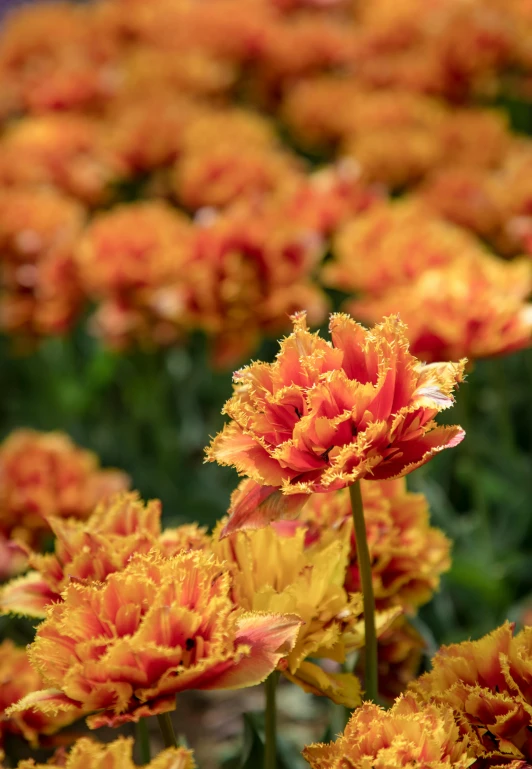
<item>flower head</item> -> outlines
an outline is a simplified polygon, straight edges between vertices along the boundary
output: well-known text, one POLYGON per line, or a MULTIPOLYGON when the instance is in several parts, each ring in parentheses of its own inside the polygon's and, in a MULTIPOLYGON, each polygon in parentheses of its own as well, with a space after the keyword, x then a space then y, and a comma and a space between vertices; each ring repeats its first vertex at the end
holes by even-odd
MULTIPOLYGON (((329 673, 307 658, 325 658, 343 662, 347 653, 363 646, 364 640, 361 593, 349 595, 344 587, 345 575, 350 545, 346 531, 323 537, 307 546, 306 542, 309 532, 307 525, 283 521, 256 531, 242 531, 220 540, 221 523, 214 533, 212 547, 217 557, 229 564, 233 575, 232 597, 236 605, 248 610, 289 613, 300 617, 302 621, 294 648, 287 657, 280 662, 279 669, 290 679, 307 691, 328 696, 335 701, 353 707, 360 703, 359 681, 353 675, 329 673)), ((377 614, 377 625, 379 634, 385 630, 397 614, 394 610, 377 614)))
MULTIPOLYGON (((186 312, 187 325, 201 329, 213 340, 215 365, 228 366, 239 362, 253 351, 263 334, 276 334, 286 329, 290 314, 299 310, 307 310, 313 323, 320 323, 326 314, 326 297, 310 277, 322 251, 321 240, 296 224, 292 224, 279 212, 250 212, 248 207, 239 207, 209 218, 195 228, 191 251, 191 259, 182 283, 167 287, 167 295, 187 291, 186 312)), ((158 297, 164 302, 162 292, 158 297)))
MULTIPOLYGON (((45 764, 37 764, 32 760, 24 760, 18 763, 17 769, 103 769, 137 769, 133 761, 133 739, 121 737, 108 744, 101 744, 85 737, 78 740, 66 756, 63 751, 59 751, 55 758, 45 764)), ((196 764, 191 751, 182 747, 165 749, 146 765, 146 769, 196 769, 196 764)))
POLYGON ((73 256, 73 246, 82 229, 84 217, 83 208, 75 201, 52 190, 14 189, 0 193, 0 247, 2 251, 2 296, 0 302, 0 323, 7 331, 36 335, 62 332, 70 327, 81 306, 82 296, 73 256))
POLYGON ((342 769, 349 767, 355 769, 365 769, 369 766, 382 767, 403 767, 410 769, 442 769, 451 767, 466 769, 475 761, 465 739, 461 737, 450 708, 436 705, 421 706, 410 696, 399 698, 390 711, 385 711, 376 705, 366 703, 354 712, 342 735, 334 743, 309 745, 302 753, 313 769, 342 769))
POLYGON ((492 240, 503 226, 503 212, 495 186, 486 170, 459 166, 461 167, 446 167, 429 177, 420 190, 423 201, 431 211, 461 227, 471 231, 483 238, 492 240))
MULTIPOLYGON (((438 587, 440 574, 450 567, 449 549, 450 543, 443 533, 429 525, 429 509, 424 495, 407 492, 405 478, 390 481, 362 481, 361 486, 369 549, 372 566, 373 587, 377 607, 401 606, 407 612, 414 613, 418 607, 429 600, 438 587)), ((337 492, 312 495, 300 515, 316 532, 316 536, 331 529, 344 533, 347 529, 351 544, 345 583, 346 589, 351 592, 360 591, 361 586, 350 500, 347 488, 337 492)))
POLYGON ((426 270, 414 283, 396 288, 381 297, 356 300, 348 305, 354 316, 371 322, 387 313, 398 312, 407 327, 407 334, 413 354, 426 362, 463 357, 473 360, 508 353, 531 346, 532 338, 532 304, 525 301, 532 289, 532 271, 529 259, 517 260, 510 263, 495 259, 486 254, 482 259, 466 262, 458 262, 441 269, 426 270))
POLYGON ((75 6, 67 2, 46 2, 37 8, 19 7, 8 16, 0 40, 0 70, 3 82, 9 85, 13 101, 12 108, 18 112, 25 110, 40 113, 58 110, 71 110, 98 107, 113 89, 114 82, 111 58, 113 52, 108 35, 98 34, 98 16, 88 7, 75 6))
POLYGON ((73 114, 56 115, 51 114, 40 117, 28 118, 11 125, 0 143, 0 181, 9 186, 51 186, 93 206, 105 199, 108 185, 115 173, 111 159, 105 149, 99 124, 91 118, 73 114))
POLYGON ((174 95, 170 97, 166 91, 152 93, 152 89, 147 93, 138 94, 135 99, 123 99, 114 104, 107 117, 108 128, 106 138, 111 152, 115 155, 124 175, 130 177, 140 173, 146 173, 171 164, 181 152, 186 127, 201 110, 191 99, 174 95))
POLYGON ((322 269, 322 278, 326 284, 346 292, 364 291, 376 295, 382 294, 398 285, 407 284, 431 267, 440 267, 465 259, 476 258, 484 252, 472 236, 456 227, 429 214, 424 207, 415 202, 404 202, 378 205, 345 224, 337 233, 333 248, 335 259, 322 269))
POLYGON ((13 734, 20 735, 34 747, 51 735, 77 718, 76 714, 61 713, 56 715, 39 712, 30 707, 18 711, 6 716, 6 710, 22 698, 34 692, 44 685, 43 679, 31 664, 25 648, 17 648, 11 640, 4 640, 0 645, 0 747, 7 734, 13 734))
POLYGON ((434 657, 432 670, 410 685, 411 693, 421 702, 452 707, 458 722, 480 758, 489 758, 493 765, 516 759, 525 759, 528 763, 532 758, 532 628, 526 627, 514 637, 512 624, 508 623, 477 641, 469 641, 444 647, 434 657))
POLYGON ((295 222, 309 231, 325 236, 331 235, 341 224, 373 205, 379 198, 378 192, 360 182, 360 176, 356 163, 351 163, 347 158, 336 164, 324 167, 310 175, 290 176, 276 191, 269 203, 278 207, 291 222, 295 222))
POLYGON ((61 600, 61 592, 73 581, 82 584, 105 580, 109 574, 122 570, 135 553, 147 553, 154 550, 168 557, 175 555, 184 550, 202 549, 209 541, 203 530, 194 525, 186 525, 160 532, 161 505, 159 500, 153 500, 144 506, 136 492, 116 494, 101 502, 87 520, 65 519, 49 516, 47 521, 55 537, 55 553, 40 554, 24 547, 31 570, 25 575, 0 588, 0 611, 17 613, 37 617, 45 617, 47 605, 61 600))
POLYGON ((143 201, 132 204, 123 205, 96 217, 87 229, 76 253, 82 284, 86 292, 101 302, 92 321, 97 334, 104 337, 108 344, 120 348, 132 340, 165 342, 176 340, 181 313, 178 302, 178 315, 170 324, 158 308, 158 293, 183 275, 185 265, 190 258, 190 242, 192 229, 187 218, 161 201, 143 201))
POLYGON ((241 199, 260 197, 273 192, 286 180, 295 175, 298 169, 297 159, 278 149, 238 145, 232 136, 230 141, 220 139, 210 148, 188 153, 176 164, 174 176, 174 193, 177 200, 189 210, 195 211, 204 207, 223 208, 241 199))
POLYGON ((125 473, 115 470, 101 470, 97 456, 75 445, 68 436, 58 432, 42 433, 27 429, 19 429, 10 434, 0 446, 0 529, 6 536, 23 541, 31 546, 39 546, 44 535, 49 532, 47 516, 86 518, 102 498, 128 487, 129 480, 125 473))
POLYGON ((30 706, 45 713, 63 712, 84 715, 97 711, 87 720, 91 728, 107 725, 114 726, 152 714, 174 710, 176 693, 186 689, 232 689, 254 685, 264 680, 290 651, 295 641, 301 621, 296 616, 267 613, 247 613, 236 609, 230 597, 231 577, 211 555, 197 551, 166 558, 155 553, 133 557, 124 570, 110 575, 104 583, 72 584, 63 592, 63 601, 48 608, 47 619, 38 627, 36 638, 29 651, 33 663, 52 688, 29 695, 12 708, 13 713, 30 706))
POLYGON ((464 362, 423 365, 409 352, 405 327, 394 317, 387 318, 369 331, 344 314, 333 314, 330 321, 331 343, 309 332, 303 314, 294 317, 294 332, 284 340, 274 363, 254 363, 234 374, 235 392, 223 409, 232 420, 213 441, 207 452, 207 460, 235 466, 238 472, 247 477, 233 495, 228 522, 223 534, 243 528, 259 528, 278 518, 297 514, 309 495, 342 489, 363 478, 382 480, 403 476, 428 461, 436 453, 460 442, 465 434, 459 426, 437 426, 434 419, 437 413, 453 404, 452 390, 462 379, 464 362))
POLYGON ((97 297, 103 297, 116 294, 121 295, 136 290, 156 287, 167 282, 175 275, 180 266, 179 257, 183 252, 183 241, 189 242, 189 221, 163 202, 147 201, 118 207, 96 217, 86 231, 77 256, 84 285, 88 293, 97 297))

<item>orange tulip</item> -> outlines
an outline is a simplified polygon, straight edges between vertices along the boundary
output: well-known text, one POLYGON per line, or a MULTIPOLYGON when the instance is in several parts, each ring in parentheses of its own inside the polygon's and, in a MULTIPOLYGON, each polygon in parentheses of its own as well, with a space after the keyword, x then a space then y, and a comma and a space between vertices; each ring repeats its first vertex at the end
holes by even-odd
POLYGON ((532 627, 526 627, 514 637, 512 623, 507 623, 480 639, 442 647, 433 660, 433 669, 411 684, 411 692, 420 702, 451 707, 462 730, 468 736, 478 758, 490 760, 491 765, 497 765, 515 759, 525 760, 528 764, 532 759, 532 657, 530 651, 532 647, 532 627))
POLYGON ((411 696, 399 698, 391 710, 385 711, 376 705, 367 703, 354 712, 344 732, 334 743, 309 745, 302 753, 313 769, 364 769, 369 766, 420 769, 467 769, 475 760, 465 738, 461 737, 450 708, 433 705, 420 706, 411 696))
POLYGON ((411 284, 395 288, 381 297, 356 300, 347 306, 354 316, 373 322, 384 313, 398 312, 407 326, 407 335, 413 354, 427 362, 465 357, 471 360, 505 354, 529 347, 532 341, 532 304, 525 302, 532 289, 532 269, 528 258, 509 263, 486 255, 480 259, 464 263, 459 261, 442 269, 428 270, 411 284))
POLYGON ((394 317, 387 318, 371 330, 366 330, 345 314, 333 314, 330 321, 331 343, 308 331, 304 314, 294 316, 294 332, 284 340, 274 364, 255 362, 234 374, 235 392, 223 410, 233 419, 213 441, 207 452, 207 460, 235 466, 239 474, 247 476, 233 495, 224 535, 241 528, 259 528, 278 518, 297 515, 309 494, 341 489, 363 478, 381 480, 399 477, 427 462, 439 451, 456 445, 464 438, 464 431, 458 426, 437 426, 434 420, 436 413, 453 405, 452 389, 461 381, 465 362, 423 365, 409 352, 405 327, 394 317))
POLYGON ((348 293, 363 292, 378 296, 391 290, 398 286, 408 284, 430 268, 443 267, 455 262, 476 261, 487 253, 472 235, 459 228, 432 215, 420 202, 408 200, 398 202, 375 205, 368 211, 352 219, 339 229, 333 244, 334 259, 325 265, 322 271, 322 278, 326 285, 348 293))
POLYGON ((10 709, 13 714, 32 706, 37 712, 88 715, 89 727, 113 726, 175 709, 175 694, 186 689, 236 689, 257 684, 264 680, 293 647, 301 621, 292 615, 236 611, 230 597, 231 581, 229 573, 210 555, 197 551, 178 555, 168 559, 154 553, 133 557, 123 571, 110 575, 104 583, 72 584, 63 592, 63 602, 50 606, 46 620, 38 627, 36 638, 29 651, 32 662, 52 688, 33 692, 10 709))

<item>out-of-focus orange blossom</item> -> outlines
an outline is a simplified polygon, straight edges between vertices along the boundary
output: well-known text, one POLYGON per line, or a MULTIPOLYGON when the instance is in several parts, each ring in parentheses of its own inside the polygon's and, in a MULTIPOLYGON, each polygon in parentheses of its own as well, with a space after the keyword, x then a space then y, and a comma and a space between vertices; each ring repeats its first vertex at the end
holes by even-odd
POLYGON ((347 305, 354 316, 371 323, 389 312, 398 312, 405 323, 412 351, 417 357, 428 362, 466 357, 470 360, 505 354, 528 347, 532 342, 532 304, 525 301, 532 291, 532 266, 529 260, 506 263, 486 255, 483 259, 462 263, 458 262, 439 269, 428 270, 408 285, 398 287, 381 297, 356 300, 347 305))
MULTIPOLYGON (((81 7, 53 1, 13 13, 0 36, 0 114, 6 122, 0 142, 0 194, 63 194, 80 204, 80 228, 73 236, 72 248, 39 250, 16 271, 8 258, 3 269, 0 324, 7 333, 38 338, 70 331, 89 302, 97 304, 88 328, 114 349, 182 344, 198 329, 211 338, 214 364, 225 367, 236 366, 254 351, 263 336, 288 331, 288 313, 306 309, 311 323, 321 323, 325 304, 313 274, 329 243, 291 275, 289 291, 284 280, 291 258, 256 246, 254 259, 237 255, 217 271, 217 238, 205 243, 204 222, 238 209, 244 238, 264 238, 262 217, 268 217, 269 242, 288 227, 300 227, 312 241, 333 239, 333 261, 326 263, 320 277, 328 288, 385 292, 394 283, 408 281, 433 267, 460 261, 465 251, 474 252, 479 236, 504 256, 532 251, 530 173, 531 141, 515 137, 502 114, 478 105, 504 90, 508 72, 525 89, 532 64, 526 33, 532 26, 525 2, 457 3, 379 0, 370 9, 348 0, 225 0, 138 3, 130 0, 96 0, 81 7), (168 253, 174 276, 161 276, 161 258, 151 254, 142 289, 126 292, 94 290, 101 269, 84 268, 79 280, 77 255, 107 216, 107 234, 128 249, 127 215, 134 216, 144 206, 166 206, 201 242, 204 255, 186 253, 181 237, 171 238, 168 253), (376 220, 385 215, 375 201, 391 190, 425 202, 418 219, 413 213, 409 232, 374 245, 376 220), (466 246, 465 233, 446 229, 438 214, 475 235, 466 246), (188 282, 179 267, 198 261, 188 282), (126 215, 122 204, 134 204, 126 215)), ((104 252, 109 272, 122 272, 125 284, 138 271, 134 260, 118 249, 104 252)), ((24 242, 40 223, 30 217, 27 222, 14 218, 13 237, 24 242)), ((140 218, 134 231, 141 239, 152 226, 140 218)), ((419 205, 410 200, 393 207, 397 213, 419 205)))
MULTIPOLYGON (((428 506, 424 495, 407 492, 405 478, 390 481, 362 481, 361 486, 366 522, 368 544, 372 565, 373 587, 377 607, 382 609, 392 606, 400 606, 411 615, 430 598, 439 585, 439 576, 450 567, 450 542, 441 531, 430 526, 428 506)), ((300 514, 309 527, 307 540, 319 539, 330 530, 337 532, 337 536, 349 536, 350 550, 344 585, 349 592, 361 591, 361 587, 349 494, 347 489, 336 492, 312 495, 300 514)))
POLYGON ((51 741, 50 736, 76 719, 76 715, 66 714, 45 714, 28 707, 10 715, 6 715, 6 710, 25 696, 31 694, 43 686, 44 682, 41 676, 31 664, 25 648, 16 647, 11 640, 7 639, 0 644, 0 751, 8 735, 20 735, 34 747, 41 743, 45 744, 51 741))
POLYGON ((77 446, 65 434, 57 432, 43 433, 27 429, 20 429, 11 433, 0 445, 0 531, 6 539, 19 539, 30 547, 40 548, 50 532, 47 516, 86 519, 100 500, 129 486, 129 478, 125 473, 115 470, 101 469, 96 455, 77 446))

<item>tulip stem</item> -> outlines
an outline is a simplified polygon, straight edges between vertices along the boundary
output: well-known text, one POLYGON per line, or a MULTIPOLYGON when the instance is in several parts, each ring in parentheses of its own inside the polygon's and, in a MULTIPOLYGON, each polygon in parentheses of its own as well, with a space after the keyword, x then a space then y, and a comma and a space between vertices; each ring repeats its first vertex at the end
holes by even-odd
POLYGON ((147 723, 147 718, 141 718, 136 724, 135 733, 136 731, 136 740, 138 747, 141 761, 143 765, 149 763, 151 759, 150 741, 147 723))
POLYGON ((370 701, 377 702, 378 686, 377 640, 375 622, 375 604, 372 579, 371 563, 367 539, 362 497, 361 493, 360 480, 349 486, 355 536, 356 540, 357 558, 363 598, 365 634, 364 665, 365 699, 370 701))
POLYGON ((156 715, 163 738, 164 744, 166 748, 177 747, 177 742, 169 713, 164 713, 156 715))
POLYGON ((276 769, 277 765, 277 750, 276 727, 277 716, 276 709, 276 690, 279 677, 279 673, 275 671, 269 675, 264 684, 266 697, 265 712, 264 731, 265 735, 264 758, 264 769, 276 769))

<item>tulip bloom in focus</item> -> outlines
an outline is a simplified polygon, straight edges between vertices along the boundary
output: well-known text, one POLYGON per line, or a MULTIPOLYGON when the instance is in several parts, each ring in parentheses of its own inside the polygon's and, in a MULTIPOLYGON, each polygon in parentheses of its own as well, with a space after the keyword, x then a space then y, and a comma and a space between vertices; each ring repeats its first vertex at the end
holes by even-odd
POLYGON ((294 316, 294 332, 282 342, 275 363, 253 363, 234 374, 235 392, 223 409, 232 418, 207 449, 207 459, 235 467, 246 478, 233 494, 227 523, 221 536, 243 528, 259 528, 276 519, 296 516, 309 494, 336 490, 349 486, 362 479, 385 480, 405 475, 428 461, 439 451, 457 445, 465 435, 460 426, 438 426, 434 420, 438 412, 453 405, 453 389, 462 379, 465 362, 424 365, 409 352, 405 326, 395 317, 388 317, 368 331, 346 314, 332 314, 330 321, 331 343, 308 331, 304 313, 294 316))
POLYGON ((456 719, 474 747, 477 756, 491 760, 491 765, 499 765, 513 759, 523 759, 529 764, 532 758, 532 627, 526 627, 514 637, 512 623, 507 623, 480 639, 442 647, 432 660, 432 670, 410 685, 412 693, 421 703, 433 703, 439 707, 449 706, 454 710, 456 719))
POLYGON ((79 716, 97 712, 86 720, 90 728, 113 726, 175 709, 176 694, 186 689, 236 689, 254 685, 264 680, 293 647, 301 621, 292 615, 236 611, 230 597, 231 577, 212 556, 200 552, 182 553, 169 559, 153 553, 133 557, 123 571, 110 575, 105 583, 71 584, 63 593, 63 602, 50 606, 46 620, 38 627, 36 638, 29 651, 32 662, 52 688, 31 693, 10 710, 15 713, 29 707, 44 713, 75 713, 79 716))
POLYGON ((467 769, 474 761, 467 741, 461 735, 450 708, 433 705, 421 706, 411 696, 400 698, 388 712, 373 704, 366 703, 354 712, 344 732, 334 743, 309 745, 303 752, 312 769, 365 769, 369 767, 382 767, 432 769, 467 769))

